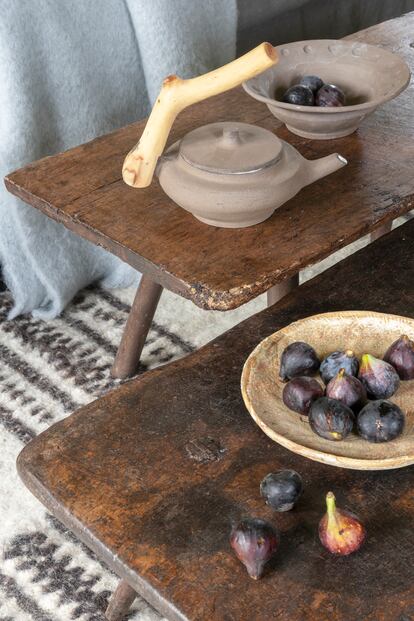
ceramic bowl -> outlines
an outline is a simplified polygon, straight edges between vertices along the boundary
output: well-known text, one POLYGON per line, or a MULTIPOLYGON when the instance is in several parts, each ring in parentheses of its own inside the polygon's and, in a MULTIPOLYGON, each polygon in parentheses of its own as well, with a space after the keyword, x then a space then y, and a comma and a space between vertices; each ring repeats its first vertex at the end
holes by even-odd
MULTIPOLYGON (((362 311, 346 311, 312 316, 291 324, 262 341, 251 354, 244 365, 241 383, 243 398, 249 412, 256 423, 271 439, 298 454, 316 461, 344 468, 363 470, 377 470, 398 468, 414 464, 414 380, 401 382, 397 391, 390 399, 404 411, 406 419, 404 432, 397 438, 387 443, 373 444, 352 433, 341 441, 330 441, 320 437, 311 430, 307 417, 292 411, 283 404, 282 394, 285 384, 279 378, 280 359, 285 346, 296 341, 305 341, 314 347, 320 359, 335 350, 352 349, 358 357, 367 352, 381 359, 389 346, 404 333, 414 339, 414 319, 386 314, 362 311)), ((323 385, 322 380, 316 375, 317 380, 323 385)))
POLYGON ((343 137, 355 131, 365 117, 372 113, 381 104, 395 97, 406 88, 410 80, 410 72, 406 63, 399 56, 379 47, 349 40, 310 40, 291 43, 276 47, 279 57, 278 63, 258 76, 247 81, 243 85, 246 92, 256 99, 265 103, 274 116, 285 124, 290 131, 302 137, 316 139, 327 139, 343 137), (333 108, 294 105, 282 102, 282 98, 287 88, 299 82, 304 75, 317 75, 326 83, 334 84, 342 89, 346 96, 347 105, 333 108))

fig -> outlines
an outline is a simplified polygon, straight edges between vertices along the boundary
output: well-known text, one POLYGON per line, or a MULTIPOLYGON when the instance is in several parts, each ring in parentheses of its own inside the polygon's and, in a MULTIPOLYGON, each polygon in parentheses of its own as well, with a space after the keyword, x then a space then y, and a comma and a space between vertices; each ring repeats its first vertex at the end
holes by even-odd
POLYGON ((308 87, 315 94, 324 84, 324 83, 320 77, 313 75, 305 75, 300 81, 300 85, 308 87))
POLYGON ((284 404, 290 409, 304 415, 308 415, 310 406, 313 401, 323 396, 324 392, 321 386, 314 378, 304 376, 291 379, 284 387, 282 397, 284 404))
POLYGON ((341 368, 335 377, 331 379, 326 388, 326 395, 328 398, 335 399, 339 401, 350 408, 356 413, 361 409, 367 400, 367 396, 365 388, 361 382, 355 377, 347 374, 343 368, 341 368))
POLYGON ((401 409, 395 404, 385 400, 376 400, 368 403, 359 413, 357 417, 357 430, 359 435, 366 440, 373 443, 379 443, 393 440, 401 434, 404 428, 405 422, 405 416, 401 409))
POLYGON ((284 381, 300 376, 311 376, 316 374, 319 368, 320 362, 314 349, 306 343, 298 341, 290 344, 284 350, 281 357, 280 372, 280 378, 284 381))
POLYGON ((387 350, 384 356, 383 360, 393 366, 396 370, 401 380, 410 380, 414 379, 414 343, 407 335, 402 335, 399 339, 394 342, 387 350))
POLYGON ((314 106, 314 95, 311 89, 305 86, 299 84, 291 87, 285 92, 283 99, 284 102, 289 103, 295 105, 310 106, 314 106))
POLYGON ((400 382, 398 374, 392 365, 369 354, 362 355, 358 377, 367 390, 368 397, 375 399, 386 399, 392 396, 398 389, 400 382))
POLYGON ((249 518, 241 521, 232 531, 230 538, 230 543, 237 557, 245 566, 250 577, 254 579, 259 579, 262 575, 266 564, 276 553, 279 543, 279 535, 273 526, 269 523, 263 520, 255 518, 249 518))
POLYGON ((343 368, 348 375, 356 376, 358 374, 359 364, 357 357, 354 354, 352 350, 348 350, 344 351, 335 351, 324 358, 320 366, 320 374, 325 384, 327 384, 332 378, 336 376, 340 369, 343 368))
POLYGON ((366 537, 366 531, 364 526, 357 516, 347 511, 336 508, 335 497, 332 492, 328 492, 326 498, 327 512, 321 520, 319 524, 319 537, 323 546, 328 549, 331 553, 341 555, 348 555, 358 550, 363 543, 366 537))
POLYGON ((309 412, 309 421, 311 429, 318 435, 328 440, 338 441, 343 439, 352 431, 354 423, 354 415, 351 409, 337 400, 323 397, 312 403, 309 412))
POLYGON ((315 105, 321 107, 339 107, 344 106, 345 102, 345 95, 342 90, 334 85, 328 84, 324 84, 317 92, 315 95, 315 105))
POLYGON ((275 473, 270 473, 263 479, 260 485, 260 491, 261 495, 266 501, 268 505, 277 511, 282 512, 291 510, 301 495, 303 490, 302 480, 299 474, 293 470, 285 470, 275 473))

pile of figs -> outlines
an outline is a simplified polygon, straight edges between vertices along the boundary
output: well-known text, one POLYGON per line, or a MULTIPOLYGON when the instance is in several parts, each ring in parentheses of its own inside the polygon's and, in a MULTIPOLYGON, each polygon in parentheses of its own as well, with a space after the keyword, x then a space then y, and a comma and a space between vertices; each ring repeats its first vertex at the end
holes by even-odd
MULTIPOLYGON (((258 518, 244 518, 233 527, 230 536, 230 544, 237 557, 244 565, 250 577, 256 580, 262 576, 266 568, 267 563, 276 555, 280 544, 280 533, 271 522, 258 518)), ((346 556, 358 550, 366 539, 366 530, 360 519, 354 514, 336 507, 335 498, 331 491, 326 496, 326 512, 319 522, 318 531, 320 542, 332 554, 346 556)), ((303 493, 303 484, 301 476, 295 470, 283 470, 275 473, 269 473, 262 481, 260 485, 260 494, 271 508, 278 512, 291 511, 303 493)))
POLYGON ((282 396, 284 404, 291 410, 308 417, 310 427, 317 435, 328 440, 337 441, 342 440, 354 431, 362 438, 373 443, 387 442, 395 439, 404 431, 405 415, 397 405, 389 400, 397 391, 401 381, 414 380, 414 343, 407 335, 403 335, 390 345, 382 360, 368 353, 363 354, 360 361, 351 350, 334 351, 320 361, 315 351, 309 344, 297 341, 287 346, 282 353, 280 365, 280 377, 285 383, 282 396), (325 387, 313 376, 319 373, 325 387))
POLYGON ((320 77, 313 75, 306 75, 297 83, 288 88, 284 94, 283 101, 294 105, 326 107, 340 107, 345 105, 345 94, 339 87, 332 84, 325 84, 320 77))

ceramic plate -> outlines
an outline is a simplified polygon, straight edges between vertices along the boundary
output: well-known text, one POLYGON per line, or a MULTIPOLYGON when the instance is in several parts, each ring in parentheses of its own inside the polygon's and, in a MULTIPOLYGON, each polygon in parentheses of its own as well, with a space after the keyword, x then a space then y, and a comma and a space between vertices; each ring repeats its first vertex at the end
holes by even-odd
MULTIPOLYGON (((295 341, 304 341, 313 346, 321 359, 329 353, 336 350, 352 349, 358 357, 367 352, 381 358, 390 344, 405 333, 414 340, 414 319, 381 313, 356 311, 316 315, 293 323, 262 341, 250 355, 244 366, 241 383, 243 397, 248 410, 259 427, 273 440, 296 453, 316 461, 340 467, 362 470, 379 470, 403 467, 414 463, 414 380, 401 382, 399 390, 390 400, 396 403, 406 414, 405 430, 400 437, 388 443, 372 444, 352 433, 344 441, 334 442, 321 438, 311 430, 306 416, 302 416, 288 409, 283 403, 282 394, 284 384, 279 378, 280 357, 285 347, 295 341)), ((322 384, 321 377, 315 376, 322 384)))

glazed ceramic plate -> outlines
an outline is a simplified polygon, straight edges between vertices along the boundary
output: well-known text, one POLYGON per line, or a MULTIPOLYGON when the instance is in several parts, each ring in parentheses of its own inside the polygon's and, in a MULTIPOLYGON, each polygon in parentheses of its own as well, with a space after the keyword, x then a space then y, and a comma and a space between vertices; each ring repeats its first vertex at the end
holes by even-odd
MULTIPOLYGON (((405 430, 399 438, 387 443, 377 444, 369 443, 353 433, 344 440, 337 442, 322 439, 311 430, 307 418, 288 409, 283 403, 282 394, 284 383, 278 378, 281 355, 285 347, 295 341, 304 341, 313 346, 321 359, 332 351, 350 349, 359 357, 365 352, 381 358, 390 344, 405 333, 414 340, 414 319, 380 313, 357 311, 347 311, 317 315, 293 323, 262 341, 250 355, 244 366, 241 383, 243 397, 248 410, 257 424, 270 438, 293 452, 316 461, 344 468, 363 470, 377 470, 398 468, 414 463, 414 380, 401 382, 399 390, 390 400, 396 403, 406 414, 405 430)), ((321 377, 315 376, 323 385, 321 377)))

